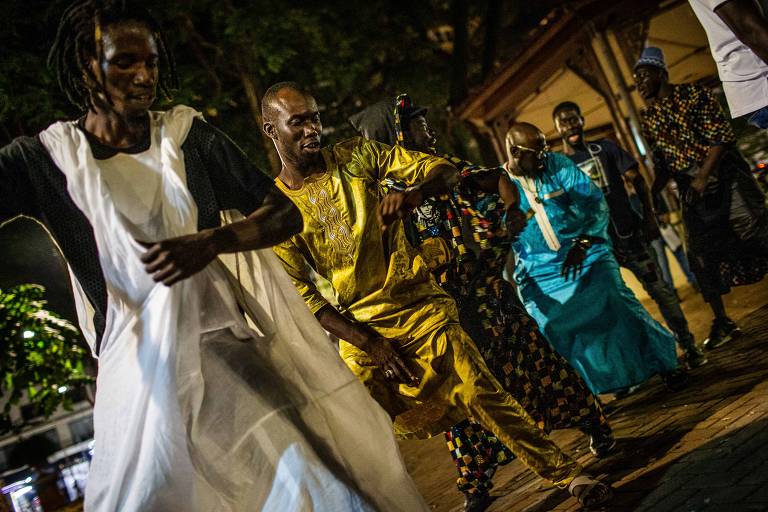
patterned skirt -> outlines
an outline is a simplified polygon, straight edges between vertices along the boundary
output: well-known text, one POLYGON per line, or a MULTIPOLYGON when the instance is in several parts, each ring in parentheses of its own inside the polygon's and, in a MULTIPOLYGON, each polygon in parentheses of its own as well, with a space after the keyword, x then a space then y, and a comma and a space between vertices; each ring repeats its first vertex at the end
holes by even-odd
POLYGON ((536 322, 522 307, 511 284, 499 277, 487 274, 474 282, 480 284, 471 288, 475 293, 468 294, 457 288, 444 286, 458 303, 461 325, 475 342, 488 367, 503 386, 534 419, 538 427, 547 432, 558 429, 577 428, 588 430, 608 425, 598 400, 587 387, 583 379, 561 355, 557 354, 541 332, 536 322))
MULTIPOLYGON (((611 430, 598 400, 591 392, 584 381, 565 359, 556 353, 539 330, 537 323, 522 307, 511 284, 498 277, 493 268, 483 270, 443 280, 442 286, 455 298, 459 309, 461 325, 475 342, 488 367, 503 386, 533 418, 537 426, 546 432, 558 429, 577 428, 587 433, 599 430, 606 431, 611 430), (466 277, 472 274, 476 276, 473 280, 466 277), (451 283, 462 283, 458 287, 451 283)), ((487 492, 493 485, 491 479, 498 465, 507 463, 515 457, 493 434, 474 421, 467 420, 455 426, 444 435, 460 476, 457 481, 459 490, 466 493, 487 492)))

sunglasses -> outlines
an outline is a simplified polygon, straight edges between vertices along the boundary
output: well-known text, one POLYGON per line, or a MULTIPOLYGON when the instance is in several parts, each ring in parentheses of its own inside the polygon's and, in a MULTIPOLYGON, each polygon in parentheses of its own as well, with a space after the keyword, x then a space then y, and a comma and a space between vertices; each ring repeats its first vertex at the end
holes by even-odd
POLYGON ((549 146, 545 143, 542 149, 534 149, 519 145, 511 145, 510 148, 512 149, 516 149, 520 151, 525 151, 530 152, 535 154, 536 158, 540 160, 545 158, 546 154, 549 150, 549 146))

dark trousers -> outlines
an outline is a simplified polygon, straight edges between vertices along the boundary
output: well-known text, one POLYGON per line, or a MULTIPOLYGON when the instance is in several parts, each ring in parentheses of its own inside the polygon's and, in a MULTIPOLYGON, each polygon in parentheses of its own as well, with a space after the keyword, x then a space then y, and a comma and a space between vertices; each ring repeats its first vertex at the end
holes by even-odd
POLYGON ((631 253, 617 253, 617 259, 622 267, 626 268, 632 272, 640 282, 647 293, 656 303, 669 329, 674 333, 680 345, 684 348, 689 348, 694 344, 694 340, 674 289, 664 280, 656 258, 650 247, 646 244, 635 244, 636 250, 631 253))

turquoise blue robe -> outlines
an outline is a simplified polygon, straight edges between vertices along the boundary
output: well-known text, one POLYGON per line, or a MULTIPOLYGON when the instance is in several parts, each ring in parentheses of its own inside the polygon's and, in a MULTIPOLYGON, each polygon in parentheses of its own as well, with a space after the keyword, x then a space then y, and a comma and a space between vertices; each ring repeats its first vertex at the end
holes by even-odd
POLYGON ((583 377, 594 394, 614 392, 645 381, 654 375, 670 372, 678 366, 673 335, 652 318, 622 280, 618 264, 613 255, 607 230, 609 214, 602 192, 591 182, 590 178, 562 154, 547 153, 547 169, 535 179, 535 186, 525 185, 513 179, 521 192, 521 211, 533 211, 525 188, 539 198, 560 247, 556 252, 548 244, 534 214, 512 248, 516 257, 514 276, 521 297, 528 311, 536 320, 552 345, 583 377), (574 238, 581 234, 601 237, 605 242, 595 244, 588 250, 581 275, 575 280, 566 281, 561 275, 562 266, 574 238))

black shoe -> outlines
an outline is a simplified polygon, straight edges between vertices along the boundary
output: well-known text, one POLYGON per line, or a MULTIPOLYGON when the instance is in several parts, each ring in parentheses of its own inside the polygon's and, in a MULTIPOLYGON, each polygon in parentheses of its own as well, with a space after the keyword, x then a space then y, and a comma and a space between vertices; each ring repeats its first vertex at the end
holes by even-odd
POLYGON ((688 383, 688 373, 682 369, 678 369, 661 375, 663 381, 668 390, 675 392, 684 389, 688 383))
POLYGON ((697 368, 702 366, 708 363, 708 360, 703 351, 694 345, 686 349, 685 360, 686 363, 690 369, 697 368))
POLYGON ((709 337, 704 341, 703 345, 705 350, 712 350, 725 344, 742 333, 738 326, 731 320, 727 318, 724 319, 716 319, 714 320, 711 328, 709 337))
POLYGON ((687 329, 675 333, 678 343, 685 353, 682 359, 684 364, 690 369, 697 368, 706 364, 708 360, 701 349, 696 344, 694 336, 687 329))
POLYGON ((464 506, 465 512, 483 512, 490 506, 494 499, 486 492, 476 492, 474 493, 465 493, 466 496, 464 506))
POLYGON ((589 448, 592 454, 597 458, 603 458, 607 456, 612 452, 616 445, 616 441, 612 433, 609 429, 601 429, 589 435, 590 442, 589 444, 589 448))

